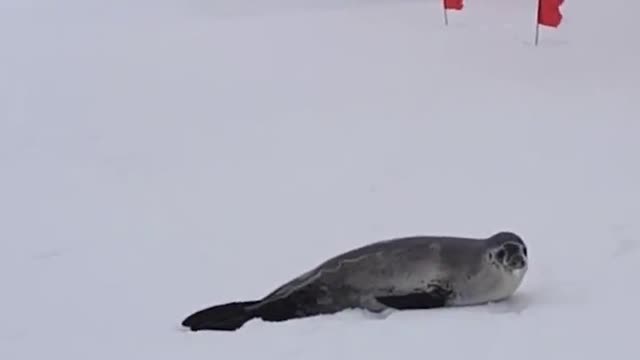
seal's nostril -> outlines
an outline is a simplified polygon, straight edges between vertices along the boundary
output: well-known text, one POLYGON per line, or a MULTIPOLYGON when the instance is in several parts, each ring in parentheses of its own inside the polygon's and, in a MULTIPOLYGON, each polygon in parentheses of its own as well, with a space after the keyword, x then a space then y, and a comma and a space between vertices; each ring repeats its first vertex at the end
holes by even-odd
POLYGON ((509 265, 514 268, 521 268, 525 266, 526 262, 526 261, 523 256, 519 255, 515 255, 509 259, 509 265))

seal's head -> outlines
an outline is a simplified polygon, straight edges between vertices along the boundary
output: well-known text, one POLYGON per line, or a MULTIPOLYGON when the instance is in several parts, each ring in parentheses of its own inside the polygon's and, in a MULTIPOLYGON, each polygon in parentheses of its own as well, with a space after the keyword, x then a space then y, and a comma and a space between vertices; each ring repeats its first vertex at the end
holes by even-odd
POLYGON ((489 244, 488 251, 488 256, 489 260, 493 265, 510 272, 517 272, 526 271, 528 264, 528 260, 527 247, 521 238, 517 235, 511 232, 501 232, 491 236, 488 240, 489 244))

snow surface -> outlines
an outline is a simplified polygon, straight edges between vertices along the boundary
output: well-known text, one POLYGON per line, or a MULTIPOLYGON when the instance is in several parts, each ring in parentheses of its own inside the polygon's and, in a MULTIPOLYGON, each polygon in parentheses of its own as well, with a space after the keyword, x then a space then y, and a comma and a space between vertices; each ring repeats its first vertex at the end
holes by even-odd
POLYGON ((569 0, 562 9, 566 18, 560 29, 542 29, 540 47, 533 47, 535 0, 469 0, 463 12, 450 13, 450 26, 443 26, 440 0, 0 0, 0 359, 387 359, 391 358, 504 359, 637 359, 640 283, 640 42, 637 38, 640 2, 619 0, 569 0), (506 303, 457 309, 400 312, 382 321, 353 312, 276 324, 253 321, 236 333, 186 332, 178 324, 190 312, 218 302, 255 299, 332 255, 379 239, 414 234, 487 236, 499 230, 516 230, 528 243, 532 264, 518 295, 506 303))

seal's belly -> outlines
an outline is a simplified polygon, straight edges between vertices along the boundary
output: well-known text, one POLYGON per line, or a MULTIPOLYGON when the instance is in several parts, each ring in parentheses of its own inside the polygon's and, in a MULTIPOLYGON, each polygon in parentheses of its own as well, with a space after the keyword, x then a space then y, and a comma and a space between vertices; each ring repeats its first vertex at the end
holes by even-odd
POLYGON ((512 296, 520 285, 526 272, 526 268, 512 273, 497 273, 493 276, 488 278, 478 279, 472 283, 460 287, 457 292, 457 295, 450 304, 457 306, 474 305, 500 301, 512 296))

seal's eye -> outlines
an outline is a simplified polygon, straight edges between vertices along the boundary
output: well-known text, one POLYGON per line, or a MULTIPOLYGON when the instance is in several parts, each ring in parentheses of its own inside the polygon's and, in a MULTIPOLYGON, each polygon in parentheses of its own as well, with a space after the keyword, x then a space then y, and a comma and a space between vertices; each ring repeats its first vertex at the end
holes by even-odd
POLYGON ((503 259, 506 253, 504 249, 500 249, 502 250, 499 250, 496 254, 497 259, 501 260, 502 259, 503 259))
POLYGON ((523 247, 522 250, 524 255, 527 256, 528 256, 527 252, 527 248, 525 247, 523 247))

